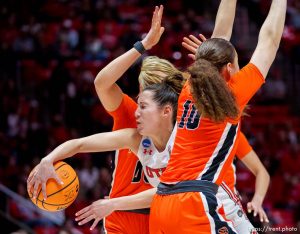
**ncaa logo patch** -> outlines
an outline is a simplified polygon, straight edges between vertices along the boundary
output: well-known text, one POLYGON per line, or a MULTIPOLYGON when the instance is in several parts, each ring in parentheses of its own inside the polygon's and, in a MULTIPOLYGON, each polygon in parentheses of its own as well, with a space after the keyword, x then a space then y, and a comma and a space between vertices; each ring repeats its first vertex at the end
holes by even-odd
POLYGON ((144 139, 142 142, 143 147, 145 148, 149 148, 151 145, 151 141, 148 139, 144 139))

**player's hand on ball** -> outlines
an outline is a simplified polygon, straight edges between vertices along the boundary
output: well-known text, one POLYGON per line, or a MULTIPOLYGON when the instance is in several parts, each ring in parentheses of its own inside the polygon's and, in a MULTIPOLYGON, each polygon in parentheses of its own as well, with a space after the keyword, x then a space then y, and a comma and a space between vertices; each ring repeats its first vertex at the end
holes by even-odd
POLYGON ((158 7, 157 5, 155 8, 152 19, 151 27, 148 33, 144 39, 143 38, 142 43, 146 50, 150 49, 155 45, 157 44, 160 39, 160 38, 164 31, 164 27, 161 27, 161 23, 163 11, 163 6, 161 5, 158 7))
POLYGON ((196 37, 192 35, 189 35, 189 37, 184 37, 183 39, 182 46, 187 49, 187 50, 191 52, 191 53, 187 55, 194 60, 196 59, 195 55, 198 48, 202 43, 202 42, 206 40, 206 38, 203 34, 199 34, 199 39, 196 37))
POLYGON ((59 184, 64 184, 58 176, 53 165, 53 163, 46 159, 42 159, 40 163, 38 164, 30 175, 27 181, 27 190, 29 191, 33 190, 32 192, 34 200, 37 196, 38 190, 40 186, 41 186, 44 199, 45 201, 47 199, 46 186, 47 181, 51 178, 53 178, 59 184))
POLYGON ((257 213, 261 222, 269 222, 268 218, 262 206, 261 202, 259 202, 254 199, 252 201, 247 203, 247 207, 248 213, 251 213, 253 210, 253 216, 256 217, 257 215, 257 213))
POLYGON ((109 199, 101 199, 99 200, 94 202, 89 206, 86 207, 79 211, 74 215, 78 216, 74 220, 78 222, 78 225, 83 225, 90 221, 94 219, 94 221, 91 227, 90 226, 90 230, 93 230, 101 219, 102 219, 109 215, 115 210, 113 201, 109 199))

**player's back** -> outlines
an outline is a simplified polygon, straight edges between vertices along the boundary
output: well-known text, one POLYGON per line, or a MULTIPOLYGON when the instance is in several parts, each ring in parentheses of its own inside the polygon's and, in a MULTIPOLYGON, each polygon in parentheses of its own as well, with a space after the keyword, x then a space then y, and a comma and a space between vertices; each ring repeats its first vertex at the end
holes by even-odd
MULTIPOLYGON (((239 133, 239 117, 235 120, 230 119, 217 123, 206 117, 200 116, 195 106, 193 97, 191 93, 189 81, 187 81, 179 97, 177 118, 178 126, 177 133, 174 146, 169 163, 164 173, 160 178, 162 183, 176 183, 180 181, 191 180, 203 180, 210 181, 219 185, 223 179, 224 173, 231 164, 237 148, 236 140, 239 133)), ((254 64, 248 64, 231 78, 228 85, 235 96, 238 107, 242 110, 264 81, 262 74, 254 64)))
POLYGON ((215 182, 218 178, 223 165, 228 157, 232 155, 232 150, 228 150, 233 147, 238 131, 238 123, 223 122, 218 124, 214 123, 210 119, 201 117, 196 109, 190 90, 188 82, 185 85, 179 98, 178 107, 178 117, 177 115, 178 126, 175 143, 167 169, 161 177, 161 182, 174 183, 185 180, 196 180, 201 179, 215 182))

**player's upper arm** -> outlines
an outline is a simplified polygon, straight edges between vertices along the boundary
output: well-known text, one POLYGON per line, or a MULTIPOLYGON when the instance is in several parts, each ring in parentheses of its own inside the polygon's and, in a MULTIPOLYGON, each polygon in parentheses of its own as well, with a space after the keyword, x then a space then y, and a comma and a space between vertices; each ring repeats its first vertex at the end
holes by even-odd
POLYGON ((250 63, 253 63, 260 71, 264 78, 266 78, 268 72, 275 58, 277 52, 278 46, 271 38, 266 39, 266 38, 263 40, 259 40, 258 44, 254 52, 250 61, 250 63))
POLYGON ((114 111, 118 108, 122 101, 123 95, 123 93, 120 87, 116 84, 114 84, 108 88, 103 89, 97 88, 96 82, 95 80, 95 85, 97 94, 103 106, 106 110, 106 111, 110 112, 114 111))

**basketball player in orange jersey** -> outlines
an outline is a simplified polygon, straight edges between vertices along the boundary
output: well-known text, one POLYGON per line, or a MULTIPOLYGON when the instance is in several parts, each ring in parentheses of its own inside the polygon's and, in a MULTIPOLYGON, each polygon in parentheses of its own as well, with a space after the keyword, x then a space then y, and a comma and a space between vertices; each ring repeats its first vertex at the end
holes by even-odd
MULTIPOLYGON (((255 217, 258 213, 261 222, 268 222, 267 216, 262 206, 262 204, 269 186, 270 176, 257 155, 249 144, 243 133, 241 131, 238 141, 238 145, 236 155, 256 177, 255 193, 251 201, 247 205, 247 209, 250 214, 252 210, 255 217)), ((246 233, 254 229, 243 209, 238 193, 235 187, 236 177, 234 164, 232 164, 225 174, 224 179, 218 190, 217 196, 223 206, 225 214, 224 213, 226 219, 231 221, 237 232, 241 234, 246 233)), ((197 49, 206 38, 201 34, 199 34, 200 40, 194 36, 184 37, 182 45, 192 53, 188 55, 195 60, 195 56, 197 49)))
POLYGON ((151 205, 150 224, 150 233, 235 233, 233 227, 220 216, 216 211, 218 207, 216 196, 217 189, 223 180, 225 172, 231 164, 236 151, 240 117, 244 107, 264 82, 269 69, 275 57, 280 41, 284 25, 287 0, 273 0, 269 13, 260 31, 257 46, 248 65, 239 70, 237 53, 231 43, 221 38, 212 38, 204 41, 198 49, 195 63, 188 69, 191 75, 184 87, 178 100, 177 131, 175 143, 169 162, 166 169, 160 178, 161 182, 151 205))

